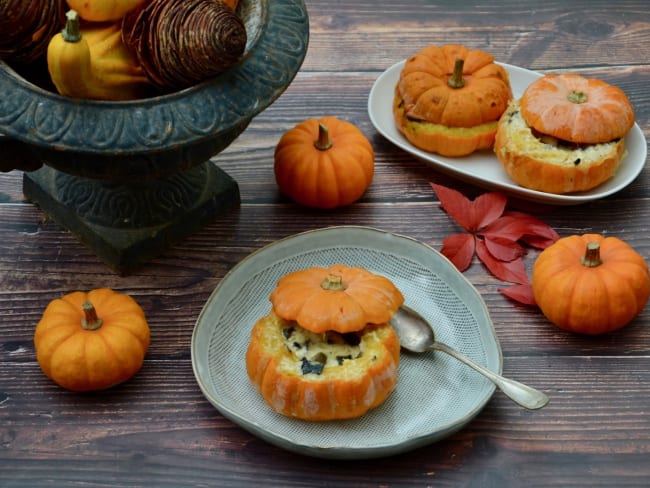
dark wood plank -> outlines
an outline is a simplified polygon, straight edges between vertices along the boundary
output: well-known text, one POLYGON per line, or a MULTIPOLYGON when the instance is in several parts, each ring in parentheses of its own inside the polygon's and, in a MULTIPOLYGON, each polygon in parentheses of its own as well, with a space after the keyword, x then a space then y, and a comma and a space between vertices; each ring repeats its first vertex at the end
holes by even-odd
POLYGON ((311 43, 305 66, 309 71, 358 71, 362 68, 380 70, 406 57, 426 44, 463 44, 492 52, 499 60, 531 69, 589 68, 596 65, 623 66, 646 64, 645 60, 650 59, 649 26, 650 15, 643 0, 626 1, 615 8, 606 0, 591 1, 585 0, 538 2, 510 0, 497 2, 472 1, 458 2, 452 0, 429 2, 410 0, 389 5, 369 0, 337 3, 335 8, 325 0, 309 1, 311 35, 318 38, 318 43, 311 43))
MULTIPOLYGON (((336 225, 366 225, 413 237, 438 249, 447 235, 460 230, 429 193, 429 203, 380 204, 382 212, 368 213, 371 204, 363 203, 333 213, 310 210, 291 204, 246 204, 237 212, 230 214, 185 240, 130 276, 122 277, 112 274, 93 254, 55 223, 40 223, 38 209, 22 206, 8 208, 0 222, 4 228, 11 229, 2 245, 4 258, 0 263, 0 285, 7 293, 0 295, 1 309, 9 311, 2 320, 6 338, 20 336, 23 342, 30 340, 32 329, 48 301, 73 289, 91 289, 99 285, 113 287, 135 295, 151 315, 153 325, 160 324, 162 337, 152 345, 152 354, 157 355, 157 348, 162 348, 161 355, 173 354, 177 347, 187 347, 191 329, 201 307, 222 276, 248 254, 274 241, 299 232, 336 225), (20 220, 22 227, 12 225, 10 217, 20 220), (23 221, 32 221, 27 227, 23 221)), ((551 328, 537 310, 515 304, 499 293, 498 288, 508 285, 492 277, 476 260, 466 275, 482 294, 490 310, 506 351, 510 342, 520 350, 544 354, 550 348, 559 354, 570 352, 572 347, 586 347, 604 354, 648 354, 650 331, 642 327, 631 327, 613 338, 597 340, 579 338, 551 328), (615 349, 617 343, 626 350, 615 349)), ((645 219, 626 220, 626 214, 642 215, 647 209, 645 200, 624 200, 613 205, 608 200, 588 205, 593 217, 583 226, 576 223, 584 216, 585 207, 569 207, 541 217, 562 235, 589 232, 604 232, 625 239, 644 256, 650 254, 650 245, 644 237, 645 219)), ((530 248, 526 261, 529 271, 538 252, 530 248)), ((640 324, 648 320, 649 309, 639 317, 640 324)), ((24 349, 25 360, 30 359, 31 351, 24 349)))
MULTIPOLYGON (((650 469, 642 461, 649 452, 638 448, 650 442, 650 424, 644 414, 650 372, 644 359, 614 358, 597 362, 588 357, 513 360, 520 379, 534 383, 552 393, 552 403, 542 411, 526 413, 498 394, 468 428, 433 446, 388 459, 347 462, 316 460, 292 455, 251 437, 219 416, 195 390, 189 363, 150 361, 135 378, 110 394, 79 395, 67 393, 49 384, 31 364, 18 365, 12 373, 26 379, 22 386, 1 375, 12 386, 5 394, 2 404, 15 410, 11 425, 3 427, 2 445, 13 452, 10 472, 20 472, 23 487, 51 481, 74 484, 94 472, 99 486, 117 486, 121 483, 155 486, 181 486, 188 482, 213 484, 230 483, 243 486, 260 477, 275 487, 290 482, 290 486, 313 486, 317 478, 369 486, 391 479, 396 483, 420 483, 429 477, 429 483, 452 486, 463 479, 488 487, 503 486, 504 480, 516 487, 531 476, 541 476, 535 486, 582 486, 589 469, 596 469, 601 486, 618 486, 623 473, 628 486, 641 486, 650 469), (539 378, 539 370, 545 370, 563 381, 539 378), (597 412, 585 412, 585 402, 602 405, 597 412), (636 378, 624 377, 623 370, 637 370, 636 378), (41 430, 44 420, 48 422, 47 436, 41 430), (109 473, 119 476, 120 482, 112 481, 109 473), (593 423, 595 414, 603 421, 593 423), (85 458, 93 459, 91 469, 85 458)), ((0 466, 0 480, 8 465, 0 466)))

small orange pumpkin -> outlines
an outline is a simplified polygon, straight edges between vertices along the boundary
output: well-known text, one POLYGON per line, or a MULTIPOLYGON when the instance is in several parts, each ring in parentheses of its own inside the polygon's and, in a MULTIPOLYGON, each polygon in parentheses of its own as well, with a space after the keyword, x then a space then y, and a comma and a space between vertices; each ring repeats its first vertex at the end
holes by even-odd
POLYGON ((374 152, 371 143, 354 124, 332 117, 324 117, 319 119, 309 119, 298 124, 283 135, 276 146, 274 170, 276 181, 280 190, 299 204, 311 207, 327 209, 348 205, 359 199, 370 185, 374 174, 374 152))
POLYGON ((571 74, 547 75, 536 80, 528 86, 521 98, 521 112, 527 124, 542 134, 549 135, 562 140, 583 144, 605 143, 624 137, 634 125, 635 118, 634 109, 623 90, 598 79, 571 74))
POLYGON ((297 321, 299 325, 312 332, 319 333, 330 331, 346 333, 360 330, 369 323, 377 324, 386 323, 403 303, 404 299, 402 294, 388 278, 370 272, 363 268, 339 264, 328 267, 312 267, 290 273, 281 278, 270 297, 274 312, 283 319, 297 321))
POLYGON ((64 388, 74 391, 88 391, 104 389, 127 380, 141 368, 150 340, 150 332, 143 310, 132 297, 102 287, 87 293, 78 291, 66 295, 49 303, 35 330, 34 341, 38 362, 45 375, 64 388))
POLYGON ((646 261, 627 243, 615 237, 606 237, 596 234, 575 235, 560 239, 540 253, 534 264, 532 275, 532 285, 535 300, 546 317, 554 324, 563 329, 584 334, 601 334, 619 329, 627 324, 643 310, 650 295, 650 277, 646 261))
POLYGON ((512 98, 509 76, 505 68, 495 63, 492 54, 479 50, 470 50, 461 45, 427 46, 407 60, 396 86, 393 104, 393 113, 397 127, 412 144, 424 150, 451 157, 465 156, 477 150, 492 147, 498 120, 512 98))

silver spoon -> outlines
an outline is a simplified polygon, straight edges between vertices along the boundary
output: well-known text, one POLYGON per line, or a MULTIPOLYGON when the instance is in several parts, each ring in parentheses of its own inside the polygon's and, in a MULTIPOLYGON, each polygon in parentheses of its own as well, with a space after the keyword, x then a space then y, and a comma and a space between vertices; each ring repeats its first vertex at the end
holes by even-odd
POLYGON ((542 392, 519 382, 503 377, 480 365, 443 343, 436 341, 433 329, 429 323, 417 312, 406 306, 402 306, 392 318, 390 322, 398 335, 402 347, 410 351, 418 353, 433 350, 441 351, 459 360, 482 374, 490 380, 507 396, 519 405, 529 409, 538 409, 544 407, 549 401, 548 396, 542 392))

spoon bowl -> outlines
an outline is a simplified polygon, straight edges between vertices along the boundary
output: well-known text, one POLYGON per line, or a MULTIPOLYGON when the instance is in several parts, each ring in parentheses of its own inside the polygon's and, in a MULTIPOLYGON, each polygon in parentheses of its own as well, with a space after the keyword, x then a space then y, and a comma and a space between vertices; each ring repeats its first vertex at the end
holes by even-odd
POLYGON ((407 306, 402 306, 392 318, 390 322, 399 337, 402 348, 417 353, 435 350, 443 352, 451 356, 477 371, 493 382, 504 394, 521 406, 528 409, 538 409, 544 407, 549 401, 549 397, 544 393, 522 383, 504 377, 484 367, 447 345, 436 340, 433 328, 419 313, 407 306))

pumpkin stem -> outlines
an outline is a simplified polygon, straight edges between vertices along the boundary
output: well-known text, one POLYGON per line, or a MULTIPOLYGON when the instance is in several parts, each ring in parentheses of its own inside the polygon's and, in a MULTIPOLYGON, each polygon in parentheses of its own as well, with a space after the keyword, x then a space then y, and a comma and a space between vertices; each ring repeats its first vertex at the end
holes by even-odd
POLYGON ((332 274, 330 274, 321 282, 321 286, 324 290, 333 291, 342 291, 346 289, 341 276, 332 274))
POLYGON ((314 143, 315 148, 321 151, 325 151, 331 148, 333 144, 332 143, 329 137, 329 131, 327 126, 322 123, 319 123, 319 128, 318 139, 314 143))
POLYGON ((67 42, 77 42, 81 40, 80 23, 78 13, 74 10, 70 10, 66 12, 66 23, 64 27, 61 32, 63 39, 67 42))
POLYGON ((452 75, 448 80, 448 85, 452 88, 461 88, 465 85, 465 81, 463 77, 464 59, 457 59, 455 62, 454 69, 452 75))
POLYGON ((599 243, 595 242, 589 242, 586 247, 586 251, 584 255, 581 260, 582 265, 589 267, 596 267, 602 264, 602 260, 600 256, 600 247, 599 243))
POLYGON ((92 331, 100 328, 103 322, 101 318, 98 317, 96 311, 94 307, 90 301, 85 301, 82 306, 82 311, 84 312, 84 316, 81 321, 81 325, 84 330, 92 331))
POLYGON ((570 102, 573 103, 577 104, 586 103, 588 99, 588 94, 582 91, 571 91, 567 97, 570 102))

